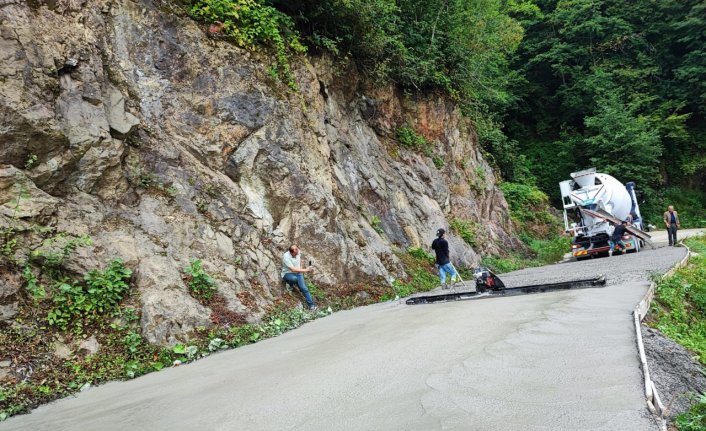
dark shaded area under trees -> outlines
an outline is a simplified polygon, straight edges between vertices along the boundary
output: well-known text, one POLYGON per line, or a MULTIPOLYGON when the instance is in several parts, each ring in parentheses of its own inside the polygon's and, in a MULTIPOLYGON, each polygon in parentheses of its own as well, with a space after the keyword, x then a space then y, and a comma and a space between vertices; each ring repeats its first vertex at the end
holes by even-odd
POLYGON ((672 203, 682 210, 686 225, 703 225, 706 215, 706 96, 706 4, 699 1, 655 1, 651 0, 619 1, 574 0, 570 1, 540 0, 535 2, 542 12, 517 17, 526 31, 511 66, 523 77, 511 91, 518 100, 505 114, 506 135, 520 143, 521 153, 527 157, 528 167, 538 186, 556 200, 556 184, 575 169, 593 166, 624 181, 635 181, 646 193, 647 201, 642 211, 656 225, 666 204, 672 203))

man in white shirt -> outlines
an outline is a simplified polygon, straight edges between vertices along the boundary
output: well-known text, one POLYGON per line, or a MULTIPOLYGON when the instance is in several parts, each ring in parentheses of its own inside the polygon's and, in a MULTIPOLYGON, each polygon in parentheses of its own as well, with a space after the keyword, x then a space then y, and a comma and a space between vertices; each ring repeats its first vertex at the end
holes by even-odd
POLYGON ((291 285, 296 284, 304 297, 310 311, 316 311, 317 307, 312 298, 304 280, 303 273, 309 272, 313 271, 313 267, 303 268, 301 266, 299 250, 297 246, 293 244, 286 253, 283 254, 281 276, 283 281, 291 285))

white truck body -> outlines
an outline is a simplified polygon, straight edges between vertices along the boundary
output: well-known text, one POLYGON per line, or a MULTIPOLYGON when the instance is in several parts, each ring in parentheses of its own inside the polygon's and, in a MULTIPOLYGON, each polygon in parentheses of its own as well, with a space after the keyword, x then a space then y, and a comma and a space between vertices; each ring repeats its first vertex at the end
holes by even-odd
MULTIPOLYGON (((596 254, 608 255, 610 248, 609 241, 615 226, 603 218, 588 214, 581 210, 589 210, 593 215, 597 212, 604 212, 619 220, 627 220, 636 228, 642 231, 642 221, 633 183, 623 184, 612 176, 597 172, 592 168, 570 174, 571 180, 561 181, 560 187, 564 212, 565 230, 573 234, 572 249, 572 254, 578 258, 590 257, 596 254)), ((628 235, 622 238, 628 247, 628 251, 639 251, 642 242, 637 238, 628 235)))

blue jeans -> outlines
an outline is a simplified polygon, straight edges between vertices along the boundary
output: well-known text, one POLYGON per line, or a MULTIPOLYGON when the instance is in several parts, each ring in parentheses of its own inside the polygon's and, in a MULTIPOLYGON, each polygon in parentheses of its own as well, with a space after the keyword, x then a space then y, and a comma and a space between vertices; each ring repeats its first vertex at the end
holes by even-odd
POLYGON ((625 251, 626 247, 625 244, 622 239, 617 239, 611 238, 609 241, 610 249, 614 251, 616 245, 620 245, 623 251, 625 251))
POLYGON ((442 265, 436 265, 439 269, 439 273, 440 279, 441 284, 445 284, 446 278, 446 273, 448 273, 453 278, 457 276, 456 272, 450 262, 446 264, 442 265))
POLYGON ((314 302, 307 287, 306 286, 303 275, 302 273, 286 273, 283 277, 283 281, 291 285, 297 284, 300 291, 304 297, 309 307, 314 306, 314 302))

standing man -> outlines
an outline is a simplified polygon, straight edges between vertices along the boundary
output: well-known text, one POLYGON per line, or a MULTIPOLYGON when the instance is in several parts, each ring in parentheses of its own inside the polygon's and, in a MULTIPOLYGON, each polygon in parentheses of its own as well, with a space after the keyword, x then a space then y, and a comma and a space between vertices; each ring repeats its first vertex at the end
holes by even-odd
POLYGON ((449 288, 445 285, 447 272, 451 275, 451 281, 454 282, 457 276, 457 274, 450 262, 448 242, 444 239, 445 231, 442 227, 437 232, 437 238, 432 243, 431 248, 435 251, 436 257, 436 266, 438 266, 441 285, 444 289, 449 288))
POLYGON ((283 281, 291 285, 296 283, 299 289, 306 301, 310 311, 316 311, 317 307, 312 298, 309 291, 306 286, 303 275, 303 273, 314 271, 312 266, 305 269, 301 267, 301 257, 297 245, 292 244, 287 252, 283 254, 281 276, 283 281))
POLYGON ((664 214, 663 219, 668 232, 669 246, 677 246, 677 231, 680 227, 680 224, 678 214, 674 209, 674 207, 670 205, 667 210, 664 214))

